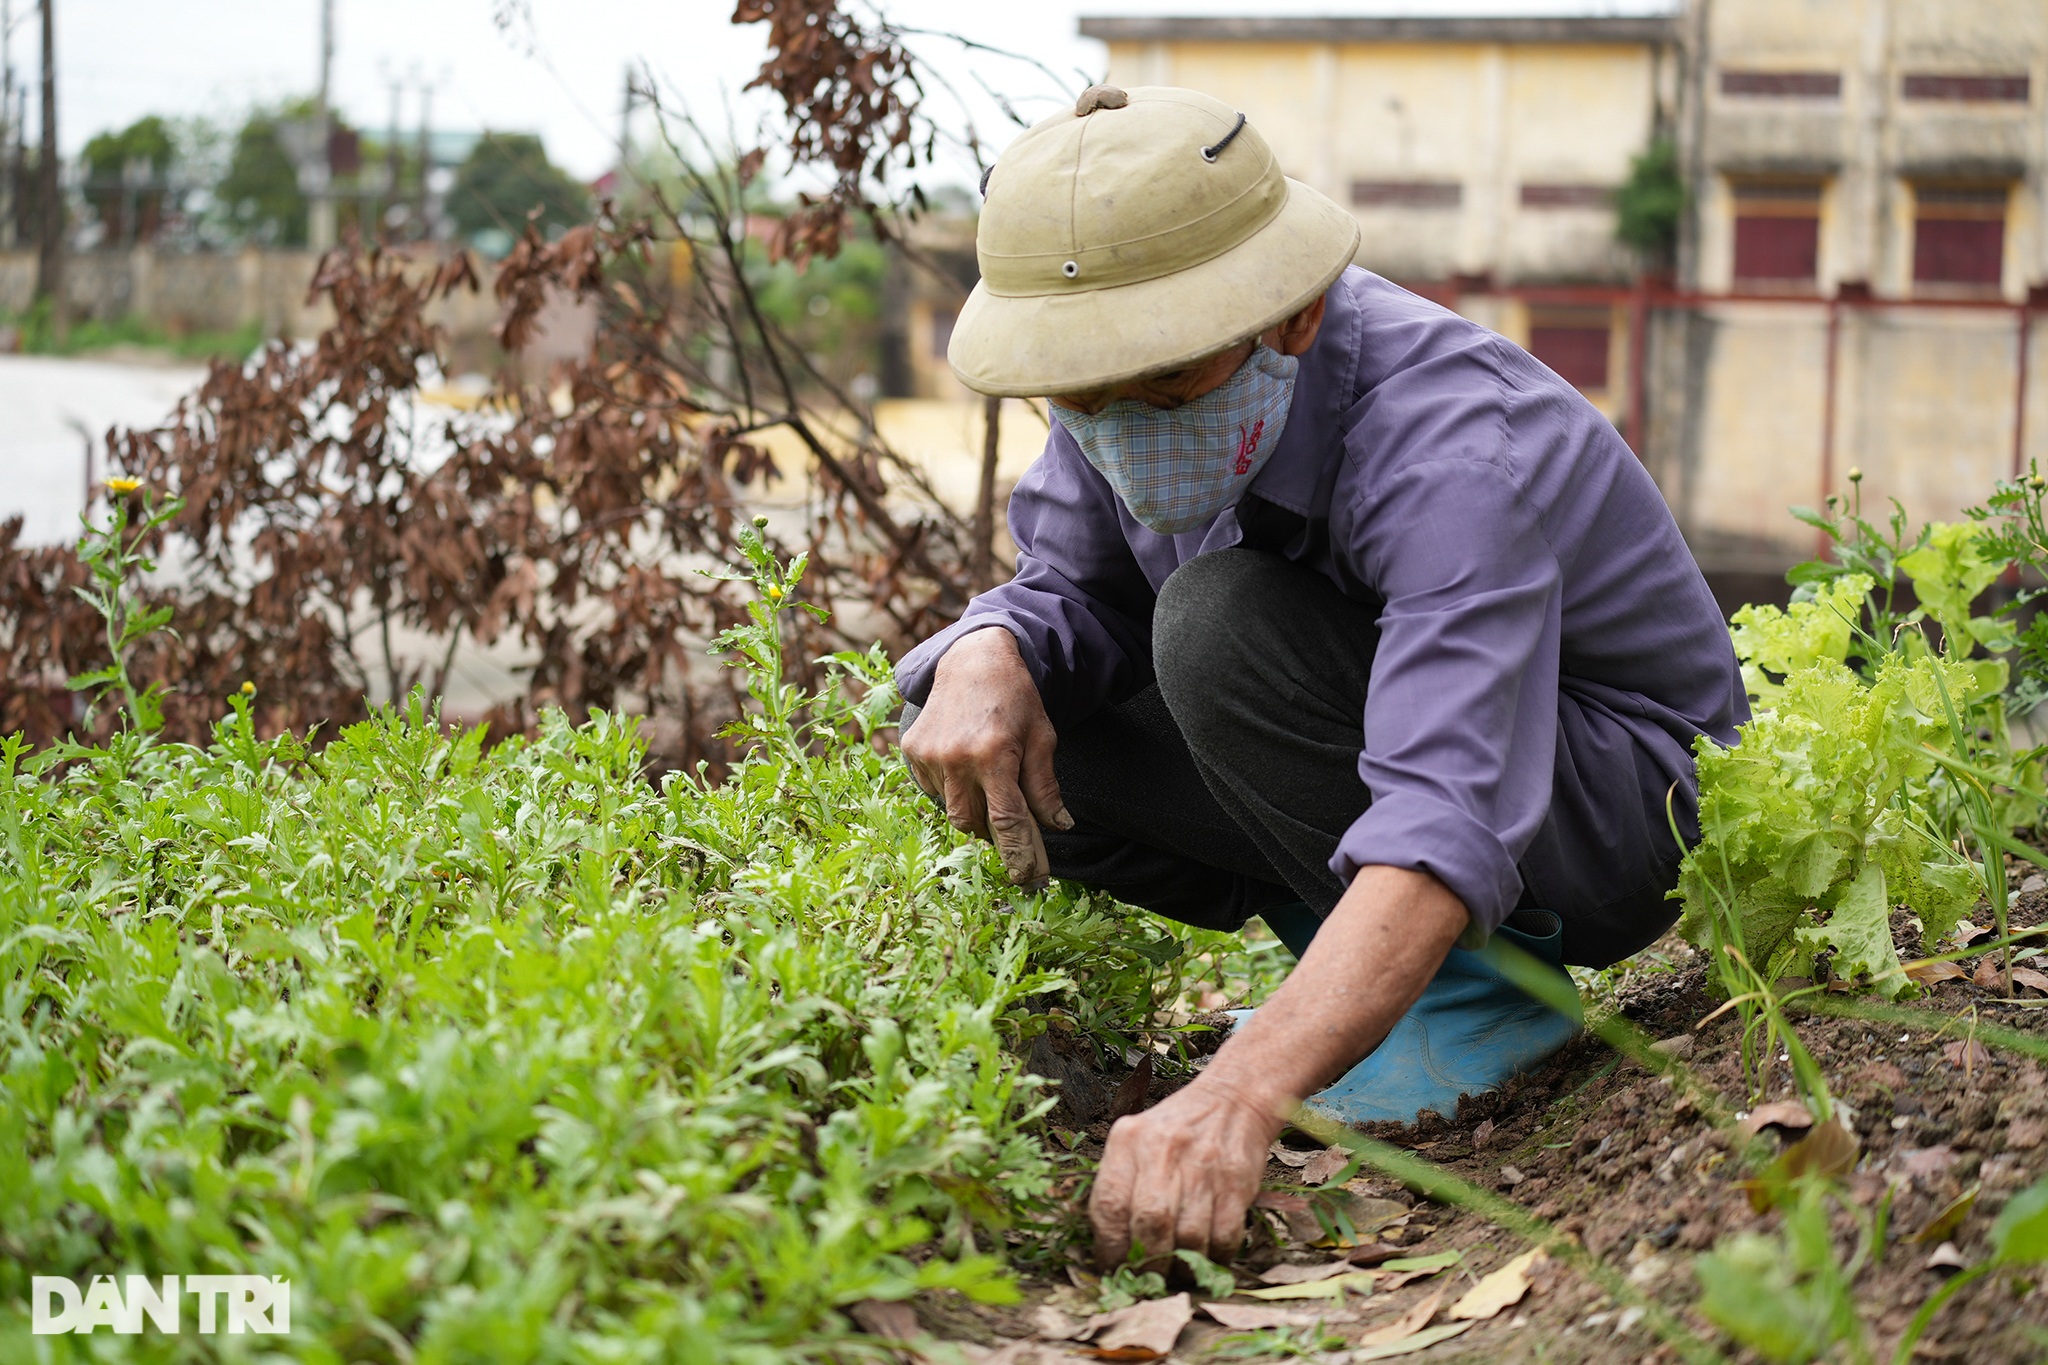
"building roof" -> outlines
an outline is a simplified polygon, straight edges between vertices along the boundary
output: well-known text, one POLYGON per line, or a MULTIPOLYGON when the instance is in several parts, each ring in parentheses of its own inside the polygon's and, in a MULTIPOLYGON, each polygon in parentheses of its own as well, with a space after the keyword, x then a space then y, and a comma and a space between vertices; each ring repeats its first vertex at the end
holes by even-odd
POLYGON ((1108 42, 1194 42, 1273 41, 1361 43, 1420 42, 1660 44, 1678 40, 1677 20, 1670 16, 1625 17, 1611 16, 1489 17, 1412 16, 1348 17, 1200 17, 1096 15, 1079 18, 1080 35, 1108 42))

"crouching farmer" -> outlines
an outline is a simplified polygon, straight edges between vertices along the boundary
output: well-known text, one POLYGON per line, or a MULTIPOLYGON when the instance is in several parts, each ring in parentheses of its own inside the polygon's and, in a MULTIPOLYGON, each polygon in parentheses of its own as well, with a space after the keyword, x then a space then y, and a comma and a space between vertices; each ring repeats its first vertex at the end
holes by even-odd
POLYGON ((1444 1113, 1561 1047, 1580 1025, 1512 986, 1495 961, 1507 939, 1563 978, 1562 964, 1606 965, 1640 950, 1669 926, 1680 851, 1665 810, 1693 837, 1695 736, 1731 743, 1747 708, 1718 610, 1654 484, 1609 423, 1569 385, 1500 337, 1351 264, 1360 230, 1346 210, 1284 175, 1243 114, 1193 90, 1096 88, 1018 138, 991 171, 977 244, 982 277, 953 331, 949 362, 980 393, 1050 398, 1052 435, 1009 504, 1018 571, 902 662, 906 759, 955 824, 990 837, 1019 885, 1061 876, 1194 926, 1231 930, 1260 915, 1300 958, 1291 975, 1182 1091, 1112 1129, 1091 1204, 1099 1256, 1235 1248, 1273 1140, 1296 1104, 1352 1122, 1444 1113))

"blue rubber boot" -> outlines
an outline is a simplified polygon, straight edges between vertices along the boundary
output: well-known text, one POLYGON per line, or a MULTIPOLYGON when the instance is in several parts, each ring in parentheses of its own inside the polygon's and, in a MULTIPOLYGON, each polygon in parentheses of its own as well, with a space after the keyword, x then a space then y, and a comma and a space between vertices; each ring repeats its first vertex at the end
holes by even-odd
MULTIPOLYGON (((1455 1118, 1458 1098, 1495 1090, 1512 1076, 1532 1068, 1576 1036, 1583 1024, 1575 990, 1561 963, 1561 923, 1551 911, 1518 911, 1486 947, 1475 950, 1453 948, 1424 992, 1377 1049, 1330 1086, 1307 1099, 1305 1108, 1323 1118, 1353 1124, 1388 1120, 1412 1125, 1424 1109, 1455 1118), (1573 1006, 1568 1014, 1539 1002, 1511 983, 1499 965, 1503 940, 1524 952, 1535 969, 1555 974, 1564 989, 1556 995, 1573 1006)), ((1267 924, 1299 954, 1307 940, 1296 946, 1288 932, 1299 928, 1281 913, 1287 932, 1268 915, 1267 924)))

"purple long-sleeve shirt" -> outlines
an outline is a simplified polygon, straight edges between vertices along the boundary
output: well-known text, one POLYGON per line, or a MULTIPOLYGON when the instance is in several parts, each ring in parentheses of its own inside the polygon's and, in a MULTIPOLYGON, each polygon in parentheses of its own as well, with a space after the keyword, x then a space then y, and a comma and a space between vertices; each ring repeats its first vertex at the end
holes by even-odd
MULTIPOLYGON (((1429 871, 1456 893, 1485 934, 1512 912, 1523 887, 1517 866, 1551 806, 1559 735, 1586 731, 1561 719, 1560 703, 1594 713, 1640 748, 1659 789, 1676 782, 1684 815, 1695 805, 1691 741, 1701 732, 1729 744, 1748 709, 1724 621, 1657 488, 1609 422, 1567 383, 1503 338, 1357 267, 1331 286, 1322 327, 1302 362, 1283 437, 1249 492, 1329 528, 1289 551, 1355 599, 1382 606, 1358 768, 1372 801, 1342 838, 1330 866, 1345 881, 1371 863, 1429 871)), ((1019 561, 1014 580, 975 598, 960 621, 911 650, 897 670, 903 696, 924 703, 939 656, 966 631, 1000 625, 1013 633, 1056 727, 1071 724, 1151 682, 1150 616, 1161 584, 1183 561, 1240 542, 1234 510, 1193 531, 1166 537, 1138 524, 1057 423, 1041 456, 1018 484, 1008 510, 1019 561)))

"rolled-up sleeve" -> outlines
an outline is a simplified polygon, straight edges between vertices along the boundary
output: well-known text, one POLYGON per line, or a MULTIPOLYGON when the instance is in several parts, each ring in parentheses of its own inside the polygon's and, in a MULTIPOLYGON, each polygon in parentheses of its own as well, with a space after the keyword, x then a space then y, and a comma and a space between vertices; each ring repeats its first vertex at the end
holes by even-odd
POLYGON ((1011 581, 975 597, 959 621, 919 644, 898 664, 897 679, 902 696, 920 706, 928 699, 939 658, 965 633, 996 626, 1011 632, 1056 727, 1069 724, 1142 687, 1151 677, 1150 641, 1152 605, 1156 596, 1125 540, 1112 490, 1081 456, 1064 430, 1055 426, 1046 449, 1018 483, 1009 503, 1009 525, 1017 551, 1017 569, 1011 581))
POLYGON ((1362 866, 1380 864, 1429 871, 1460 897, 1481 933, 1491 934, 1515 907, 1523 885, 1516 865, 1534 837, 1550 803, 1557 723, 1562 571, 1528 500, 1507 470, 1485 459, 1447 458, 1410 464, 1375 491, 1353 525, 1373 528, 1360 548, 1363 567, 1384 597, 1358 767, 1372 803, 1341 839, 1330 866, 1347 883, 1362 866))

